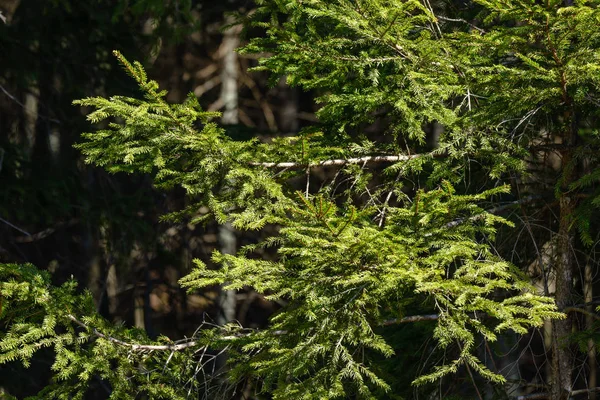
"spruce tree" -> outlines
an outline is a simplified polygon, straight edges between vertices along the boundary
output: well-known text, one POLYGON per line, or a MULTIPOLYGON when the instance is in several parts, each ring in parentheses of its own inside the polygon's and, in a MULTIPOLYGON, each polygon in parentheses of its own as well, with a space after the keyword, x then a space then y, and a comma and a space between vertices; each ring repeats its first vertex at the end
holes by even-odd
POLYGON ((78 147, 89 162, 114 173, 148 173, 158 189, 184 188, 191 201, 185 209, 165 216, 165 220, 217 221, 245 231, 276 227, 276 233, 257 244, 245 246, 235 255, 213 253, 214 268, 201 262, 180 283, 191 290, 222 283, 229 291, 250 287, 268 299, 286 301, 264 330, 249 330, 235 324, 202 329, 192 338, 171 344, 165 337, 155 344, 139 332, 111 326, 95 314, 87 296, 75 295, 73 282, 59 288, 50 287, 47 276, 30 266, 2 265, 2 316, 9 329, 0 339, 1 362, 20 359, 26 365, 38 348, 53 347, 57 382, 43 396, 83 396, 90 378, 98 376, 112 386, 112 398, 133 398, 142 392, 153 398, 184 398, 207 383, 188 370, 194 354, 207 354, 205 349, 228 349, 231 380, 255 378, 261 391, 277 399, 376 398, 391 396, 389 383, 381 375, 376 360, 396 353, 379 327, 420 319, 408 313, 416 309, 434 313, 433 337, 449 357, 413 380, 415 385, 427 384, 464 370, 500 384, 506 379, 477 358, 479 342, 494 342, 506 331, 522 334, 553 319, 551 399, 565 399, 572 394, 571 319, 562 312, 574 303, 575 246, 586 249, 598 234, 592 221, 597 205, 597 114, 600 36, 595 28, 600 18, 597 2, 482 0, 459 8, 408 0, 260 0, 256 11, 242 20, 253 35, 241 52, 261 55, 257 69, 271 72, 274 81, 285 75, 288 83, 318 92, 319 123, 294 136, 277 137, 269 142, 232 140, 214 121, 218 114, 203 111, 193 94, 182 104, 168 104, 157 83, 149 79, 141 65, 116 54, 128 74, 139 84, 143 97, 95 97, 75 101, 79 105, 93 108, 87 119, 103 126, 85 135, 78 147), (519 223, 499 215, 513 204, 524 210, 529 199, 555 198, 556 222, 547 227, 555 230, 554 297, 536 291, 508 253, 495 246, 497 234, 519 223), (555 169, 542 168, 544 183, 533 186, 539 175, 531 166, 546 166, 541 154, 558 153, 555 169), (427 144, 428 125, 441 124, 445 131, 433 146, 427 144), (276 259, 260 259, 258 249, 276 251, 276 259), (317 171, 327 177, 317 186, 311 176, 317 171), (534 192, 538 197, 522 197, 524 191, 534 192))

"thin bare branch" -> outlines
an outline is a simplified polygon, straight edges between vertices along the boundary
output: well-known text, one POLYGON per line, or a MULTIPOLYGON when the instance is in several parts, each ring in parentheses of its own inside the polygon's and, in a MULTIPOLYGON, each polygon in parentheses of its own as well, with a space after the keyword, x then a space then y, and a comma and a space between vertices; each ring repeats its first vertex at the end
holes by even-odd
MULTIPOLYGON (((333 159, 310 163, 308 167, 332 166, 339 165, 355 164, 364 163, 393 162, 402 161, 406 161, 424 156, 420 154, 416 154, 414 155, 381 156, 369 156, 344 159, 333 159)), ((278 163, 268 162, 252 162, 251 165, 256 166, 260 166, 268 168, 306 168, 307 164, 299 162, 282 162, 278 163)))
POLYGON ((27 236, 19 236, 14 239, 14 242, 19 243, 29 243, 43 239, 51 235, 55 232, 62 227, 67 226, 72 226, 78 223, 80 221, 77 219, 72 219, 67 222, 62 222, 58 223, 55 227, 48 228, 34 234, 27 234, 27 236))
POLYGON ((2 222, 16 230, 26 235, 31 236, 31 234, 6 220, 0 217, 0 222, 2 222))
POLYGON ((438 314, 430 314, 428 315, 418 315, 410 316, 398 319, 393 319, 387 320, 380 324, 380 325, 384 326, 388 326, 403 323, 407 323, 425 321, 431 321, 440 319, 438 314))
POLYGON ((0 86, 0 91, 2 91, 5 95, 22 108, 26 114, 42 118, 54 123, 58 124, 62 123, 58 120, 45 115, 36 113, 35 115, 28 111, 27 112, 27 107, 14 96, 9 92, 1 85, 0 86))
POLYGON ((484 30, 469 22, 463 19, 459 18, 449 18, 444 16, 436 15, 436 18, 443 21, 452 22, 459 22, 464 23, 468 25, 472 28, 478 31, 482 34, 486 32, 484 30))

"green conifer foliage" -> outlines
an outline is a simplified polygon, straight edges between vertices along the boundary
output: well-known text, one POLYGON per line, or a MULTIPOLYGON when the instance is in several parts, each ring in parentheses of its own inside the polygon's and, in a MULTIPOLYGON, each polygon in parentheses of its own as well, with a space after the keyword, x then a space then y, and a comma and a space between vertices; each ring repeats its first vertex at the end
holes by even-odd
POLYGON ((320 92, 319 125, 304 130, 296 137, 279 138, 268 143, 233 141, 212 121, 218 114, 203 111, 193 95, 181 105, 167 104, 156 82, 149 80, 140 64, 130 63, 117 53, 127 72, 138 82, 144 97, 137 99, 119 96, 81 99, 76 104, 93 108, 89 122, 107 121, 107 127, 85 135, 79 147, 87 161, 113 172, 150 173, 158 189, 185 188, 192 205, 167 219, 191 218, 194 223, 211 218, 243 230, 257 230, 268 224, 278 227, 277 233, 258 244, 244 247, 237 255, 213 254, 216 270, 196 260, 196 268, 180 282, 191 290, 221 283, 232 290, 250 287, 268 299, 286 301, 265 330, 255 331, 232 325, 201 330, 192 341, 178 345, 152 344, 139 333, 109 326, 72 293, 72 283, 62 288, 48 288, 47 277, 28 267, 4 266, 2 272, 19 277, 0 285, 4 306, 3 317, 20 304, 33 304, 42 294, 51 300, 36 305, 42 312, 10 322, 8 333, 0 338, 1 362, 19 359, 25 363, 37 348, 52 345, 57 353, 57 378, 71 379, 75 388, 84 387, 94 374, 110 382, 115 398, 131 398, 141 389, 127 386, 127 382, 148 382, 140 391, 177 399, 197 386, 179 387, 190 353, 202 348, 228 348, 232 378, 258 377, 261 389, 277 399, 373 398, 390 387, 373 366, 374 354, 391 356, 395 351, 376 328, 403 318, 412 305, 424 305, 437 314, 434 337, 441 348, 456 347, 455 356, 415 379, 414 384, 432 383, 464 366, 497 383, 505 378, 489 370, 476 356, 477 343, 482 338, 493 343, 505 330, 523 334, 547 319, 562 319, 552 298, 536 294, 520 271, 491 246, 499 226, 512 226, 511 222, 486 210, 485 206, 511 197, 511 176, 524 173, 523 157, 547 135, 559 136, 567 146, 559 178, 552 189, 561 204, 561 235, 567 239, 576 223, 588 243, 592 238, 587 218, 599 202, 593 191, 598 171, 575 174, 579 161, 598 155, 596 122, 600 37, 594 27, 600 19, 597 1, 577 2, 565 8, 559 1, 478 1, 475 9, 480 26, 473 26, 460 11, 450 18, 440 18, 427 2, 391 0, 259 0, 259 9, 245 20, 248 27, 263 29, 263 36, 252 38, 242 52, 262 54, 258 69, 286 76, 289 83, 320 92), (307 180, 301 193, 295 182, 326 165, 338 170, 318 189, 307 180), (427 152, 425 124, 437 121, 446 127, 438 148, 427 152), (563 207, 565 193, 587 194, 580 209, 563 207), (259 259, 255 251, 263 246, 276 250, 276 260, 259 259), (371 135, 366 128, 376 121, 384 135, 371 135), (148 349, 147 356, 131 347, 142 343, 148 349), (197 217, 200 206, 208 207, 210 213, 197 217), (370 166, 384 162, 383 172, 370 166), (90 367, 92 357, 103 361, 90 367))
POLYGON ((203 383, 194 378, 195 364, 192 354, 203 345, 190 346, 174 351, 173 343, 166 337, 151 343, 143 331, 113 325, 97 315, 92 297, 89 293, 76 294, 76 282, 70 281, 59 287, 51 286, 49 274, 30 265, 0 264, 1 317, 3 325, 8 327, 0 339, 0 364, 17 361, 28 367, 35 353, 48 348, 54 352, 55 358, 51 368, 54 374, 53 381, 34 398, 43 399, 84 399, 91 389, 102 390, 97 383, 103 381, 110 389, 110 399, 133 399, 142 394, 158 399, 184 399, 186 393, 202 393, 203 383), (150 343, 164 350, 156 351, 156 347, 139 346, 150 343))

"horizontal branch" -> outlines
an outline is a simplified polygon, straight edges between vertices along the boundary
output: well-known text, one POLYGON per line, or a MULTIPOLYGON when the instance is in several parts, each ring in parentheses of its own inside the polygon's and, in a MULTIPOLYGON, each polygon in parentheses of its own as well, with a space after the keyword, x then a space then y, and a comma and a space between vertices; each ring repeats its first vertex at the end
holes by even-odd
MULTIPOLYGON (((253 166, 260 166, 268 168, 301 168, 327 166, 338 166, 350 164, 375 163, 395 162, 402 161, 407 161, 421 157, 427 156, 442 157, 444 153, 440 153, 438 148, 437 152, 425 154, 399 155, 383 155, 373 156, 355 157, 344 159, 332 159, 306 163, 307 162, 250 162, 249 164, 253 166)), ((531 147, 530 151, 541 151, 551 149, 563 148, 565 146, 561 144, 548 144, 531 147)))
MULTIPOLYGON (((426 154, 398 155, 383 155, 373 156, 355 157, 344 159, 332 159, 306 163, 307 162, 250 162, 249 164, 253 166, 260 166, 268 168, 301 168, 327 166, 335 166, 351 164, 374 163, 396 162, 401 161, 406 161, 425 156, 442 157, 444 154, 437 149, 435 152, 426 154)), ((538 151, 562 149, 566 146, 562 144, 544 144, 544 145, 531 146, 530 151, 538 151)))
POLYGON ((369 163, 388 162, 406 161, 424 156, 420 154, 415 154, 413 155, 381 156, 369 156, 344 159, 333 159, 310 163, 294 162, 281 162, 277 163, 271 162, 253 162, 249 164, 255 166, 260 166, 268 168, 303 168, 310 167, 331 166, 353 164, 369 163))

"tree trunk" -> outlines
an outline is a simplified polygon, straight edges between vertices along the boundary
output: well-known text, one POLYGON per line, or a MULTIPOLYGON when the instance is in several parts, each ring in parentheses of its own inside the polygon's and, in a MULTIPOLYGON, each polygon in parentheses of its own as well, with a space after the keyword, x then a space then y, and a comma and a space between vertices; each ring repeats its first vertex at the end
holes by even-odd
MULTIPOLYGON (((221 122, 225 125, 231 125, 239 123, 238 102, 238 59, 235 50, 239 46, 238 27, 230 27, 224 34, 222 45, 221 44, 223 57, 221 79, 221 99, 224 106, 221 122)), ((221 325, 235 320, 236 314, 236 297, 234 291, 221 290, 219 300, 220 312, 217 322, 221 325)), ((237 246, 236 238, 232 227, 230 223, 219 226, 219 241, 222 253, 227 254, 235 254, 237 246)), ((225 24, 231 24, 234 20, 230 17, 226 17, 225 24)))
MULTIPOLYGON (((570 186, 577 179, 576 168, 573 158, 573 149, 578 143, 578 134, 576 114, 566 88, 565 79, 563 74, 563 96, 565 104, 568 107, 564 114, 567 129, 564 134, 563 141, 565 148, 562 155, 562 167, 560 195, 558 199, 559 205, 559 228, 557 240, 556 279, 555 301, 559 310, 563 311, 571 304, 573 269, 574 265, 573 236, 571 229, 571 225, 576 208, 576 199, 571 197, 570 186)), ((573 358, 569 343, 569 337, 572 327, 572 319, 568 313, 564 320, 557 320, 553 322, 552 348, 553 353, 552 364, 553 373, 552 392, 552 400, 568 400, 572 387, 572 380, 573 358)))
MULTIPOLYGON (((572 241, 572 235, 570 231, 570 224, 574 209, 574 203, 568 196, 562 195, 559 200, 560 206, 560 221, 557 244, 556 283, 555 301, 559 310, 563 310, 570 304, 573 270, 572 241)), ((572 389, 572 366, 571 353, 568 343, 568 336, 571 332, 572 322, 568 314, 566 319, 553 321, 552 348, 553 357, 552 362, 553 379, 552 386, 552 400, 567 400, 572 389)))
POLYGON ((39 105, 39 89, 37 85, 30 87, 28 92, 25 94, 24 105, 24 120, 25 142, 25 147, 28 158, 32 156, 33 150, 36 144, 36 139, 39 105))
POLYGON ((11 21, 21 1, 22 0, 0 0, 0 11, 2 11, 6 21, 5 23, 10 24, 11 21))
POLYGON ((279 99, 281 106, 279 110, 279 129, 284 133, 289 133, 293 134, 297 133, 299 129, 298 112, 299 109, 297 88, 287 86, 285 78, 281 78, 278 85, 280 99, 279 99))
MULTIPOLYGON (((594 308, 592 304, 593 298, 593 276, 592 261, 588 259, 585 266, 584 277, 584 300, 586 304, 586 310, 588 313, 586 316, 586 330, 591 331, 593 328, 594 316, 593 318, 594 308)), ((594 341, 593 339, 589 339, 587 345, 587 351, 589 371, 588 382, 588 388, 593 389, 596 387, 597 381, 596 353, 594 341)), ((597 396, 595 391, 590 391, 588 397, 589 400, 596 400, 597 396)))

